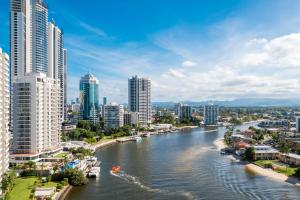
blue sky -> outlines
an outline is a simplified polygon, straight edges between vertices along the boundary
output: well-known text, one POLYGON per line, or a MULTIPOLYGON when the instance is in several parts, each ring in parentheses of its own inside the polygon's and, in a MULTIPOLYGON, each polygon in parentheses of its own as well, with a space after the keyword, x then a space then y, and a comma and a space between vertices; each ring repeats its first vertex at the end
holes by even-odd
MULTIPOLYGON (((107 96, 109 100, 121 103, 127 102, 127 78, 135 74, 148 77, 152 80, 152 101, 213 100, 219 100, 249 97, 300 98, 300 1, 296 0, 166 0, 88 0, 82 1, 48 0, 49 10, 49 18, 54 20, 64 31, 65 46, 68 50, 68 99, 74 99, 78 94, 79 78, 88 72, 93 73, 100 81, 100 97, 107 96)), ((0 15, 0 45, 5 51, 9 51, 9 0, 1 0, 0 15)))

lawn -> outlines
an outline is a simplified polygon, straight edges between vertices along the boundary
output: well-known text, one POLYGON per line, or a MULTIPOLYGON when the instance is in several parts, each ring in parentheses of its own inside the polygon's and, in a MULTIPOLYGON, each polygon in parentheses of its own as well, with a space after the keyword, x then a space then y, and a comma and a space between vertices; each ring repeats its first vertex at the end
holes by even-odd
POLYGON ((70 153, 66 152, 62 152, 60 153, 55 155, 52 157, 59 158, 64 158, 70 153))
POLYGON ((273 167, 273 170, 279 173, 283 174, 287 176, 293 176, 295 173, 297 169, 297 167, 290 167, 290 166, 286 164, 280 163, 278 161, 274 160, 258 160, 253 163, 261 167, 265 167, 269 165, 274 165, 272 166, 276 168, 274 169, 273 167))
MULTIPOLYGON (((35 181, 38 181, 38 177, 21 177, 17 178, 14 186, 13 189, 9 192, 7 196, 7 200, 28 200, 30 199, 30 195, 34 185, 35 181)), ((51 182, 42 183, 42 186, 40 187, 55 187, 60 183, 49 181, 51 182)))
POLYGON ((253 164, 255 164, 261 167, 265 167, 266 165, 270 165, 278 161, 274 160, 257 160, 253 162, 255 163, 253 164))
POLYGON ((273 170, 279 173, 285 174, 287 176, 293 176, 295 173, 297 169, 297 167, 286 167, 288 168, 282 167, 284 168, 280 168, 273 170))
POLYGON ((37 179, 37 177, 24 177, 26 178, 20 177, 22 178, 17 178, 16 181, 15 185, 12 190, 11 190, 7 196, 7 200, 25 200, 30 199, 31 190, 33 189, 34 183, 37 179))

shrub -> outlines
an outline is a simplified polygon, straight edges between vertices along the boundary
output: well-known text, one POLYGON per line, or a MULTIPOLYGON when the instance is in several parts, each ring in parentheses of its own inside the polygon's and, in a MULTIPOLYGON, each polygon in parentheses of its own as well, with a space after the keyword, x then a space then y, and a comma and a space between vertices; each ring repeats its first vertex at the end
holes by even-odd
POLYGON ((87 184, 87 179, 84 175, 82 171, 80 171, 77 169, 73 169, 71 170, 66 170, 65 175, 68 179, 69 184, 74 186, 78 186, 87 184))
POLYGON ((64 179, 65 178, 63 173, 54 173, 56 174, 52 174, 51 179, 53 181, 63 181, 64 179))
POLYGON ((60 184, 59 183, 56 187, 57 191, 58 190, 62 189, 63 186, 60 184))
POLYGON ((32 176, 37 176, 37 174, 35 170, 25 170, 21 172, 20 175, 21 177, 32 176))

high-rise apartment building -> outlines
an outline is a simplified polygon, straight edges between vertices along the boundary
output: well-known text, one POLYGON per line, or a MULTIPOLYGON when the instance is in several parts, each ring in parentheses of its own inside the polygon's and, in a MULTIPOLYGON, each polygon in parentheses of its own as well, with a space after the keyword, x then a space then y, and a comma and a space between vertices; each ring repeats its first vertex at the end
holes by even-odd
POLYGON ((90 73, 87 74, 81 78, 80 83, 80 115, 81 119, 85 120, 89 120, 94 123, 97 123, 99 119, 98 115, 99 107, 99 82, 96 77, 95 77, 90 73))
POLYGON ((180 121, 188 119, 189 120, 192 116, 192 107, 188 105, 180 103, 178 103, 177 105, 176 103, 175 113, 178 117, 178 118, 180 121))
POLYGON ((11 103, 12 107, 11 112, 11 123, 13 134, 13 140, 11 162, 26 162, 29 160, 35 160, 40 158, 42 154, 54 152, 59 149, 59 144, 61 127, 63 114, 62 105, 62 96, 60 70, 64 70, 63 67, 62 35, 60 30, 55 26, 48 23, 48 6, 41 0, 11 0, 10 11, 11 71, 11 103))
POLYGON ((125 106, 114 103, 110 103, 112 104, 108 104, 104 105, 104 126, 105 128, 109 128, 116 129, 122 127, 124 124, 124 107, 125 106))
POLYGON ((217 125, 218 121, 219 110, 217 105, 205 105, 204 108, 204 124, 207 125, 217 125))
POLYGON ((43 73, 28 75, 15 80, 13 84, 13 90, 14 98, 13 105, 14 109, 13 116, 13 153, 12 158, 15 162, 25 160, 37 160, 41 154, 59 149, 61 124, 61 120, 57 114, 61 108, 59 103, 60 93, 60 87, 59 80, 50 78, 43 73))
POLYGON ((9 147, 9 107, 10 103, 9 86, 9 58, 8 54, 4 53, 0 47, 0 181, 2 180, 2 176, 6 171, 8 169, 9 161, 9 151, 8 153, 9 147))
POLYGON ((64 119, 68 118, 67 117, 67 110, 68 112, 67 105, 67 49, 63 49, 63 75, 64 73, 63 78, 63 94, 64 102, 63 106, 64 110, 64 119))
POLYGON ((133 76, 133 77, 128 79, 128 107, 129 111, 133 112, 137 112, 139 113, 139 117, 140 123, 146 125, 151 123, 151 82, 149 79, 145 78, 141 78, 137 76, 133 76))
POLYGON ((55 79, 59 79, 60 83, 61 92, 60 93, 60 102, 61 108, 59 114, 62 121, 63 119, 64 121, 66 109, 65 111, 66 101, 66 68, 66 49, 63 49, 63 35, 62 31, 53 23, 51 21, 48 25, 48 39, 49 61, 48 76, 51 78, 55 79))

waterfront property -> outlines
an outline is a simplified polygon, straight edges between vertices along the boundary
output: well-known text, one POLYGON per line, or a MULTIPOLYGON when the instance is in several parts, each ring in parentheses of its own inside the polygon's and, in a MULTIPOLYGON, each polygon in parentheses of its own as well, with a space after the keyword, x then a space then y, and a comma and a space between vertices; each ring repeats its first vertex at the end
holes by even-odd
POLYGON ((219 109, 217 105, 205 105, 204 108, 204 124, 207 125, 217 125, 218 121, 219 109))
POLYGON ((128 108, 130 112, 138 112, 139 114, 139 123, 143 125, 151 124, 151 80, 146 78, 141 78, 137 76, 134 76, 128 79, 128 108))
POLYGON ((300 155, 289 153, 285 154, 280 154, 279 156, 279 160, 282 162, 286 163, 290 165, 296 166, 300 166, 300 155))
POLYGON ((124 124, 124 109, 123 105, 121 105, 114 103, 109 103, 111 104, 104 105, 104 126, 107 130, 108 128, 113 129, 117 129, 123 126, 124 124))
POLYGON ((11 97, 11 126, 13 133, 12 149, 11 162, 26 162, 29 160, 36 160, 46 155, 56 152, 59 148, 61 128, 61 124, 63 120, 63 105, 64 100, 63 91, 65 78, 63 75, 65 71, 63 68, 67 62, 64 58, 62 31, 56 26, 48 22, 48 7, 43 0, 28 1, 12 0, 10 7, 10 47, 11 63, 10 76, 12 92, 11 97))
POLYGON ((269 146, 263 145, 255 145, 253 146, 254 150, 254 160, 274 160, 278 159, 279 155, 279 151, 269 146))

